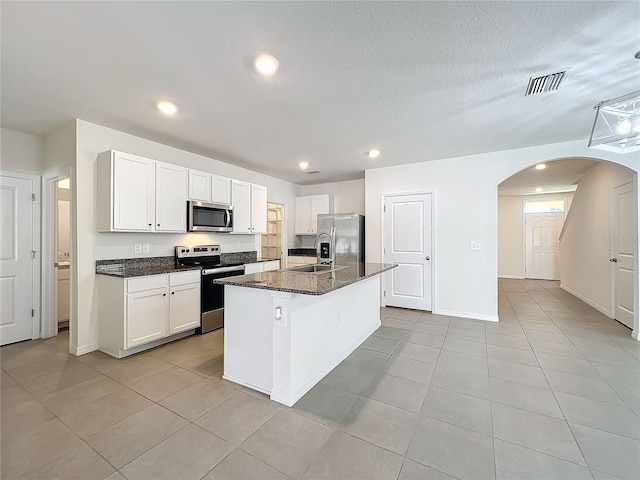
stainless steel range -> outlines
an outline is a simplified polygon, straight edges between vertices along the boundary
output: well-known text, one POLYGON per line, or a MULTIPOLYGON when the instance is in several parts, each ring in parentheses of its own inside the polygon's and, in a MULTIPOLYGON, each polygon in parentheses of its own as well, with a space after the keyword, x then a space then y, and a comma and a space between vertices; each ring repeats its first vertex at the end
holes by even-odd
POLYGON ((177 265, 201 266, 201 300, 202 326, 195 333, 205 333, 224 327, 224 286, 215 284, 213 280, 234 276, 244 275, 245 268, 243 263, 221 263, 221 250, 219 245, 201 245, 191 247, 175 246, 175 259, 177 265))

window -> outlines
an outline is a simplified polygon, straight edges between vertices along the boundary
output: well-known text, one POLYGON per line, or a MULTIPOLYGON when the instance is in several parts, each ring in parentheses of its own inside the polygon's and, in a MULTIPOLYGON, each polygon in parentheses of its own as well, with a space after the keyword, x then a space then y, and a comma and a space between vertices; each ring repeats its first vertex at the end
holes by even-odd
POLYGON ((524 213, 538 213, 565 212, 565 200, 554 200, 552 201, 537 201, 525 202, 524 213))

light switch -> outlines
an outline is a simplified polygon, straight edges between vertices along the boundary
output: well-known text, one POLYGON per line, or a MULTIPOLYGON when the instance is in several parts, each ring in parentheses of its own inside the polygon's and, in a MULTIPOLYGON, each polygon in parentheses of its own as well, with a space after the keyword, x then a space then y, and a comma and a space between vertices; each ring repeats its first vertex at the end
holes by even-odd
POLYGON ((142 248, 142 243, 135 243, 134 246, 134 253, 137 254, 141 254, 143 249, 142 248))
POLYGON ((471 241, 471 244, 470 249, 473 251, 477 251, 481 250, 481 242, 479 241, 471 241))
POLYGON ((150 244, 148 243, 144 243, 142 249, 143 253, 150 253, 150 244))

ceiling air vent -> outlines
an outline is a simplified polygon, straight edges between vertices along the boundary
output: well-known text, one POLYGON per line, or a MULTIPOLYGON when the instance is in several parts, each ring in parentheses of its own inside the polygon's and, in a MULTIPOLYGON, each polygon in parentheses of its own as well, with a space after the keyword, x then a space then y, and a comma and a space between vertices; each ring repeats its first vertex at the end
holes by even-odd
POLYGON ((310 169, 312 170, 307 170, 303 173, 305 173, 310 175, 320 173, 320 170, 316 169, 310 169))
POLYGON ((559 89, 565 79, 567 74, 567 70, 558 72, 538 77, 531 77, 528 84, 525 95, 526 96, 547 92, 555 91, 559 89))

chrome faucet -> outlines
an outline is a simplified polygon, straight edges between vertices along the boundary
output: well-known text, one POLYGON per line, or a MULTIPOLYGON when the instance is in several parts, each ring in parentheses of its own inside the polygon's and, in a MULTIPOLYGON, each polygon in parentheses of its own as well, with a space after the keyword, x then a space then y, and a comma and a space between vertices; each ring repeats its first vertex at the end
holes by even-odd
POLYGON ((314 244, 314 246, 316 249, 316 256, 318 259, 318 246, 320 246, 319 241, 321 237, 325 236, 329 238, 330 244, 330 257, 328 261, 323 262, 320 260, 321 263, 327 263, 331 265, 335 263, 335 227, 331 227, 330 233, 323 232, 318 235, 314 244))

